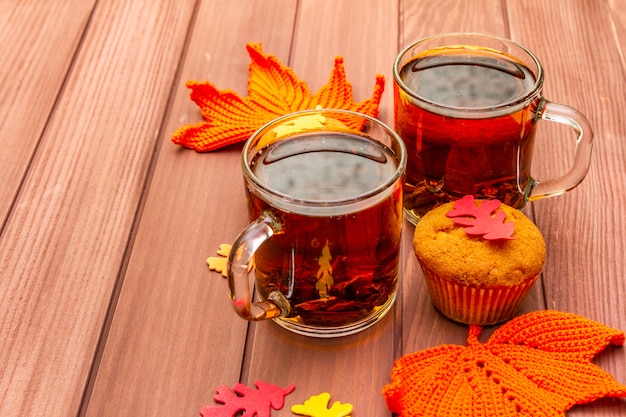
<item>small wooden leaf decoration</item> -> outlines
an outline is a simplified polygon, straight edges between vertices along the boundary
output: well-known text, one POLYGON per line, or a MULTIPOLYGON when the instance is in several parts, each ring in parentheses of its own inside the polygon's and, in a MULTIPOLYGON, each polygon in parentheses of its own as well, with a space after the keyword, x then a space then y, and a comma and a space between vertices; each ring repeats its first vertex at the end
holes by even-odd
POLYGON ((503 223, 506 219, 506 213, 502 211, 497 211, 500 207, 501 203, 497 200, 483 200, 479 206, 476 206, 474 199, 470 194, 455 202, 453 210, 449 211, 446 215, 451 218, 456 225, 464 227, 467 235, 473 237, 481 237, 487 240, 513 240, 514 222, 503 223))

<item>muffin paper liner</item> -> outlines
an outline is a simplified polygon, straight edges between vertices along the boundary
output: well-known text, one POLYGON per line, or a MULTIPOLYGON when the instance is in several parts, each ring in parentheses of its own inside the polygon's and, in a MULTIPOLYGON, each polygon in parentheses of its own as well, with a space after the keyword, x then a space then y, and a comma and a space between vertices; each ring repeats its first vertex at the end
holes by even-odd
POLYGON ((539 274, 529 277, 517 285, 511 286, 474 285, 460 284, 452 280, 439 276, 426 267, 422 266, 422 270, 428 287, 432 303, 442 314, 451 319, 465 324, 487 325, 502 322, 510 319, 518 312, 530 289, 538 278, 539 274))

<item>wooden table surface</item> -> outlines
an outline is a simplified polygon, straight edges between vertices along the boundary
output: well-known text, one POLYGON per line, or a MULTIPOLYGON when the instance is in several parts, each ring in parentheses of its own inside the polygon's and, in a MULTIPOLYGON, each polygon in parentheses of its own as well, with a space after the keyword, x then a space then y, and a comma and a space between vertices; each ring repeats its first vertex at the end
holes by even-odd
MULTIPOLYGON (((442 344, 465 344, 467 327, 447 320, 433 309, 410 243, 413 227, 405 225, 399 297, 391 313, 375 326, 359 334, 340 339, 318 340, 291 334, 271 322, 249 324, 236 316, 228 301, 226 281, 204 263, 225 242, 231 242, 248 222, 239 163, 241 144, 203 155, 174 145, 169 138, 182 125, 202 120, 184 85, 187 80, 204 80, 246 96, 249 58, 244 44, 257 41, 307 82, 313 93, 328 81, 335 56, 342 56, 357 102, 370 96, 377 72, 387 77, 379 118, 393 123, 392 64, 397 53, 410 42, 433 33, 474 30, 512 38, 535 52, 546 67, 545 95, 549 100, 571 105, 588 116, 596 134, 591 170, 581 185, 568 194, 531 203, 526 211, 543 232, 548 248, 548 263, 521 312, 552 309, 579 314, 626 331, 626 80, 626 2, 622 0, 441 0, 437 2, 421 0, 178 0, 138 1, 110 0, 0 0, 0 285, 0 416, 197 416, 202 404, 212 404, 217 386, 263 380, 283 387, 296 384, 283 409, 271 415, 290 416, 290 407, 326 390, 334 401, 354 404, 353 417, 389 415, 381 390, 389 382, 393 361, 405 354, 442 344)), ((567 129, 539 127, 534 168, 537 178, 553 176, 569 168, 574 137, 567 129)), ((626 348, 610 347, 593 361, 626 384, 626 348)), ((570 416, 625 416, 625 400, 603 400, 571 410, 570 416)))

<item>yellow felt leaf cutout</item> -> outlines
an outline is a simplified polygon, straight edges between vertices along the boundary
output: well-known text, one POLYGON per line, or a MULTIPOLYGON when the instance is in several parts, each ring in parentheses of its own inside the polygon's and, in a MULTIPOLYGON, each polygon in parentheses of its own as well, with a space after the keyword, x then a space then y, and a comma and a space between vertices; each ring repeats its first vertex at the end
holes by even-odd
POLYGON ((455 345, 444 345, 403 356, 394 365, 391 382, 383 390, 389 410, 401 417, 422 415, 442 417, 468 415, 493 416, 564 417, 566 411, 575 405, 587 403, 603 397, 626 397, 626 388, 603 370, 589 361, 609 344, 620 346, 624 344, 624 333, 576 315, 553 311, 541 311, 523 315, 503 325, 483 345, 477 340, 483 328, 474 325, 470 326, 466 347, 455 345))
POLYGON ((227 276, 227 265, 228 257, 231 251, 232 245, 226 244, 221 244, 217 250, 217 254, 221 256, 217 257, 211 257, 207 258, 207 262, 209 269, 214 271, 219 272, 225 277, 227 276))
POLYGON ((338 401, 334 402, 330 408, 327 407, 330 400, 330 394, 326 392, 312 396, 302 404, 298 404, 291 407, 292 413, 305 416, 314 417, 349 417, 352 412, 353 408, 352 404, 348 403, 343 404, 338 401))
POLYGON ((358 103, 353 102, 352 85, 347 81, 342 57, 335 58, 334 67, 329 80, 315 95, 311 95, 308 85, 299 79, 291 69, 282 65, 276 57, 262 53, 261 44, 248 43, 246 47, 251 59, 249 67, 248 96, 241 99, 233 90, 219 90, 210 82, 187 81, 186 86, 191 90, 190 97, 200 108, 204 122, 184 126, 175 132, 172 137, 173 143, 202 152, 208 152, 228 145, 247 140, 256 130, 266 123, 280 116, 300 110, 322 108, 348 109, 376 117, 384 88, 384 76, 377 75, 372 97, 358 103))
MULTIPOLYGON (((217 257, 208 257, 206 261, 210 269, 220 273, 225 277, 227 277, 227 267, 228 259, 230 252, 232 248, 232 245, 224 243, 225 244, 220 244, 219 248, 216 253, 221 256, 217 257)), ((254 266, 254 258, 248 266, 248 272, 251 271, 254 266)))

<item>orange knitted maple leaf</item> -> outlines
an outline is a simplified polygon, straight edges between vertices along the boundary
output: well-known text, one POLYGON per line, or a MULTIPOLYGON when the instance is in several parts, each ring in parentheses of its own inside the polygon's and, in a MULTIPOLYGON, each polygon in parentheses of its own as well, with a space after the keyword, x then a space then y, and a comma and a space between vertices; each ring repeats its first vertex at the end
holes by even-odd
POLYGON ((495 331, 486 343, 481 344, 478 340, 483 328, 475 325, 470 326, 466 347, 455 345, 444 345, 404 356, 395 363, 392 373, 392 382, 383 389, 389 410, 401 417, 426 416, 450 417, 454 416, 543 417, 565 416, 565 412, 576 404, 584 404, 603 397, 626 397, 626 387, 600 368, 589 361, 609 344, 624 345, 624 333, 576 315, 553 311, 541 311, 524 315, 512 320, 495 331))
POLYGON ((318 91, 315 95, 311 95, 307 84, 299 79, 291 69, 282 65, 275 56, 263 54, 260 44, 248 43, 246 47, 251 59, 249 67, 248 96, 243 99, 231 90, 219 91, 214 85, 208 82, 187 81, 186 86, 191 90, 190 97, 200 107, 204 122, 184 126, 173 134, 172 141, 176 144, 202 152, 207 152, 248 139, 252 133, 266 123, 280 116, 300 110, 313 109, 319 106, 323 108, 347 109, 377 117, 378 108, 384 88, 384 76, 377 75, 372 97, 358 103, 353 102, 352 85, 347 81, 342 57, 335 58, 334 67, 329 82, 318 91))

